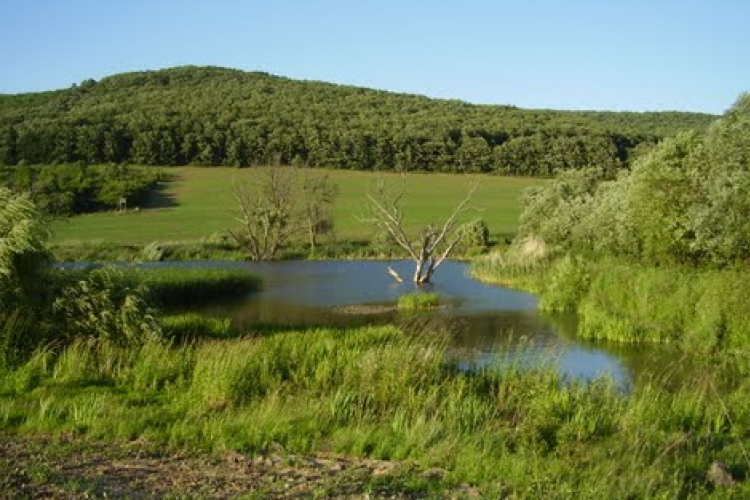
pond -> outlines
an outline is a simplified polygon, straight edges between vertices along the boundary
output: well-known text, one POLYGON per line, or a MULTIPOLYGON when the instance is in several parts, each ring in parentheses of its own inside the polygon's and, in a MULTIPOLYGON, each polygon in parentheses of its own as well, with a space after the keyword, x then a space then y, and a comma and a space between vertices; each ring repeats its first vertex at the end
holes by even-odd
POLYGON ((671 351, 657 346, 639 347, 583 342, 575 338, 575 322, 572 318, 544 316, 538 311, 536 296, 481 283, 468 276, 468 264, 448 260, 437 270, 428 290, 439 295, 444 306, 434 311, 405 313, 394 310, 399 295, 415 291, 413 283, 398 283, 386 272, 389 266, 405 277, 412 275, 413 265, 410 261, 286 261, 267 263, 225 262, 180 262, 155 264, 179 267, 242 267, 262 277, 263 290, 244 297, 190 309, 205 315, 230 318, 237 328, 248 329, 259 322, 295 326, 354 326, 406 321, 428 321, 450 332, 449 356, 464 368, 512 362, 524 365, 551 364, 567 377, 590 380, 603 375, 613 377, 616 382, 626 387, 641 375, 666 372, 671 366, 678 366, 671 351))

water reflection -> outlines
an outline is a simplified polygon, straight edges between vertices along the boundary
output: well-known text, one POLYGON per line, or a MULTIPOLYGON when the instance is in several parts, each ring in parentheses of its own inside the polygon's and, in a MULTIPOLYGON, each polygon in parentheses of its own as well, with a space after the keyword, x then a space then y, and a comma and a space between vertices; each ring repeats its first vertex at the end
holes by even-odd
POLYGON ((267 263, 223 262, 195 263, 168 263, 172 266, 197 266, 242 267, 263 277, 263 290, 240 299, 207 305, 196 310, 202 314, 230 317, 236 327, 249 330, 259 323, 299 326, 357 326, 407 321, 427 317, 436 327, 450 332, 449 354, 461 366, 488 366, 509 360, 515 364, 534 366, 545 363, 554 365, 565 377, 590 380, 602 376, 610 376, 620 385, 628 385, 641 376, 649 376, 664 369, 675 358, 668 348, 651 346, 643 347, 586 342, 575 338, 575 318, 563 316, 545 317, 538 312, 536 296, 478 282, 467 276, 467 264, 447 261, 436 273, 431 288, 447 306, 434 311, 415 315, 399 313, 394 306, 399 296, 415 289, 411 283, 396 283, 387 273, 387 266, 392 267, 403 276, 409 276, 413 268, 410 261, 292 261, 267 263))

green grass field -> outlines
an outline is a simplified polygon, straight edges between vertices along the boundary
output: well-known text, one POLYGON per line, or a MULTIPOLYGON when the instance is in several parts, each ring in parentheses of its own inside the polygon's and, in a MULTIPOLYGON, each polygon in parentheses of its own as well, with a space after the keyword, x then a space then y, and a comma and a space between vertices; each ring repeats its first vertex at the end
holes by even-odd
MULTIPOLYGON (((259 171, 251 169, 182 167, 166 169, 173 177, 159 194, 160 203, 124 213, 111 212, 83 215, 52 222, 53 242, 60 244, 79 242, 104 241, 114 243, 144 244, 153 241, 183 241, 200 239, 233 226, 235 203, 232 193, 232 183, 237 180, 250 179, 259 171)), ((455 175, 414 173, 406 175, 407 194, 404 200, 407 227, 419 227, 431 222, 441 222, 467 193, 472 178, 455 175)), ((330 170, 329 174, 339 188, 339 195, 335 207, 335 232, 339 239, 370 239, 374 232, 373 227, 360 221, 367 213, 366 191, 374 185, 379 174, 396 187, 400 182, 400 175, 330 170)), ((520 198, 526 188, 543 184, 544 180, 538 179, 480 176, 480 185, 473 199, 473 204, 484 209, 481 213, 467 214, 467 218, 480 216, 486 221, 492 234, 506 234, 515 232, 520 211, 520 198)))

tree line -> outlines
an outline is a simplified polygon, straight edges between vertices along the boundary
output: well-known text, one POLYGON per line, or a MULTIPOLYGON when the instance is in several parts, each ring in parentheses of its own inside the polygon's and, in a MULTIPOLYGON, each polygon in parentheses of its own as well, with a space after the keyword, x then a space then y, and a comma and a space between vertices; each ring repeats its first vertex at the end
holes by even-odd
POLYGON ((49 92, 0 96, 0 164, 11 165, 85 162, 90 164, 127 162, 145 165, 206 165, 247 166, 283 164, 365 170, 492 172, 511 175, 548 176, 559 170, 578 169, 594 165, 610 170, 629 165, 633 159, 665 137, 687 129, 704 130, 715 116, 694 113, 662 112, 649 113, 528 110, 507 106, 474 105, 454 100, 445 100, 317 82, 300 81, 259 73, 209 67, 180 67, 165 70, 122 74, 84 82, 69 89, 49 92))
POLYGON ((117 208, 123 198, 129 208, 144 204, 152 194, 159 182, 167 179, 167 175, 162 171, 151 168, 121 164, 113 164, 92 166, 82 163, 35 166, 25 165, 10 167, 0 167, 0 187, 6 187, 17 193, 27 193, 37 208, 54 215, 70 215, 108 209, 117 208))

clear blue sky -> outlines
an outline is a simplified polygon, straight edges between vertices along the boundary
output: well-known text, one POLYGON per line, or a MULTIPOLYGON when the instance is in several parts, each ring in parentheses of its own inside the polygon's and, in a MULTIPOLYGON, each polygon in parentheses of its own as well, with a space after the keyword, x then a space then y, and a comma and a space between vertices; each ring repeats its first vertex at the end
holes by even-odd
POLYGON ((722 113, 742 91, 750 91, 750 0, 633 0, 629 1, 523 0, 508 1, 312 0, 0 0, 0 94, 62 88, 90 77, 97 79, 113 73, 191 64, 224 66, 246 70, 260 70, 294 78, 319 80, 482 103, 511 104, 529 108, 647 110, 673 109, 722 113))

